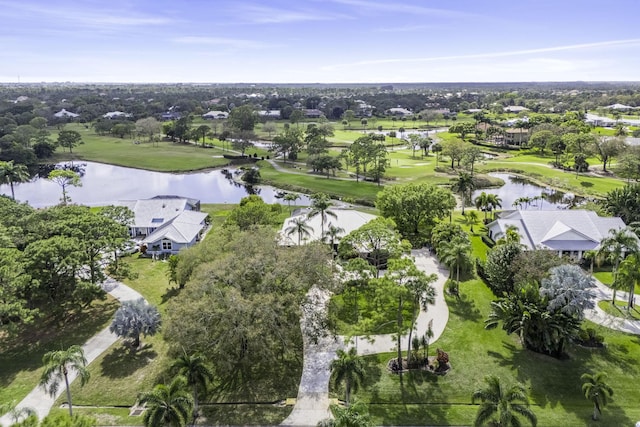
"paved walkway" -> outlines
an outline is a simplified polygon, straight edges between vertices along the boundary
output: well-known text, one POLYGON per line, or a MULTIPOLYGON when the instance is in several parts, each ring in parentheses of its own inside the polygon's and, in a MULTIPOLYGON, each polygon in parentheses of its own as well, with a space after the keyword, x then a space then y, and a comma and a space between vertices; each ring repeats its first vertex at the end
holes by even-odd
MULTIPOLYGON (((331 416, 329 408, 329 394, 330 364, 335 359, 337 348, 345 348, 343 336, 337 340, 326 334, 317 340, 310 339, 309 330, 317 333, 319 326, 313 322, 318 318, 317 313, 326 311, 326 304, 331 294, 313 287, 308 294, 309 303, 304 307, 301 323, 304 343, 303 358, 303 369, 296 403, 290 415, 282 422, 282 426, 316 426, 318 422, 331 416)), ((438 279, 434 285, 437 293, 435 305, 429 307, 428 312, 421 311, 416 322, 418 334, 426 331, 429 321, 433 319, 434 342, 443 332, 448 320, 449 312, 444 297, 443 289, 449 272, 440 266, 427 249, 412 250, 417 267, 428 274, 437 273, 438 279)), ((362 355, 393 351, 397 342, 390 334, 368 337, 356 337, 351 341, 351 345, 356 345, 358 353, 362 355)), ((407 344, 407 335, 401 341, 404 349, 407 344)))
MULTIPOLYGON (((604 300, 612 300, 613 294, 613 290, 594 278, 596 286, 594 292, 596 295, 594 308, 585 311, 585 318, 593 322, 611 329, 633 334, 640 335, 640 321, 636 320, 626 319, 608 314, 598 306, 598 302, 604 300)), ((628 292, 617 291, 615 300, 628 301, 628 292)), ((635 294, 639 302, 640 300, 640 295, 635 294)))
MULTIPOLYGON (((24 408, 32 408, 40 419, 46 417, 53 406, 57 398, 62 394, 66 392, 64 386, 59 387, 58 393, 52 397, 40 386, 36 386, 17 406, 17 409, 24 408)), ((117 341, 118 337, 109 331, 108 327, 91 338, 82 346, 88 364, 90 363, 117 341)), ((131 300, 142 298, 140 294, 127 286, 110 278, 103 283, 103 289, 121 302, 131 300)), ((0 420, 0 426, 9 426, 13 422, 9 414, 5 414, 0 420)), ((74 370, 69 373, 69 381, 71 382, 78 376, 74 370)))

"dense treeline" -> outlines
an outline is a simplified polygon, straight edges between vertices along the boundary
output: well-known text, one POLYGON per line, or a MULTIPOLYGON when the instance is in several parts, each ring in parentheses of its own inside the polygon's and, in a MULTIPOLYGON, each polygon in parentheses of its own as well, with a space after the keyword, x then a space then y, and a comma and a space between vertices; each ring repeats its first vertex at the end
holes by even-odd
POLYGON ((71 310, 82 309, 98 298, 104 298, 105 294, 99 285, 104 279, 102 264, 104 255, 115 251, 125 243, 128 237, 127 228, 109 216, 109 210, 99 213, 93 212, 87 207, 68 205, 36 210, 25 204, 20 204, 2 195, 0 199, 0 328, 12 331, 32 323, 41 317, 56 316, 62 317, 71 310))

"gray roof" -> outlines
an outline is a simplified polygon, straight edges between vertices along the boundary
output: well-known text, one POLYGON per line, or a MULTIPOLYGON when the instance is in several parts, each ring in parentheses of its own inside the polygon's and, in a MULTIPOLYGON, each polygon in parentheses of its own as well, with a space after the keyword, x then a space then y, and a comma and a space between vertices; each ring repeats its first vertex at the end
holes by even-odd
POLYGON ((151 199, 118 201, 116 205, 125 206, 132 210, 134 214, 134 219, 132 227, 150 227, 157 228, 177 217, 183 211, 192 209, 194 199, 182 198, 175 196, 157 196, 151 199))
POLYGON ((159 228, 143 240, 150 244, 165 239, 171 240, 173 242, 181 244, 187 244, 193 241, 201 230, 204 228, 204 221, 207 216, 205 212, 187 211, 183 211, 170 222, 159 228))
MULTIPOLYGON (((344 232, 339 235, 337 240, 376 218, 376 216, 350 209, 331 208, 328 210, 336 214, 336 218, 327 215, 324 227, 325 233, 331 225, 344 229, 344 232)), ((311 228, 309 236, 303 236, 301 243, 305 244, 311 241, 321 240, 322 227, 320 214, 308 219, 309 209, 302 209, 298 215, 287 218, 284 223, 280 232, 282 245, 298 245, 298 237, 297 233, 287 234, 287 229, 292 225, 294 220, 298 218, 305 220, 306 224, 311 228)))
POLYGON ((521 243, 531 249, 536 248, 543 248, 555 250, 585 250, 598 249, 601 241, 608 236, 611 229, 618 230, 626 226, 620 217, 600 217, 595 212, 586 210, 518 210, 507 214, 489 224, 488 228, 492 230, 494 238, 500 238, 506 231, 509 226, 516 226, 521 237, 521 243))

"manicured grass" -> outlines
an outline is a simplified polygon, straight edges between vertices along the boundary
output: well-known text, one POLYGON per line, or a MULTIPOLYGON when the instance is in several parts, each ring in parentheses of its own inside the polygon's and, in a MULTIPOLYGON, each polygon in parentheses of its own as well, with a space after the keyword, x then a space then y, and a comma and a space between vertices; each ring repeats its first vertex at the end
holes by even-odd
POLYGON ((615 301, 615 305, 612 305, 610 300, 606 301, 602 301, 598 302, 598 306, 602 309, 607 313, 617 317, 634 320, 640 320, 640 311, 635 307, 631 308, 631 310, 627 310, 627 303, 623 301, 617 300, 615 301))
POLYGON ((565 425, 569 426, 628 425, 640 418, 640 409, 637 405, 640 391, 630 379, 638 376, 640 369, 637 363, 640 353, 637 337, 612 331, 587 322, 584 327, 593 327, 605 337, 606 348, 594 350, 570 345, 568 360, 559 360, 524 350, 515 336, 507 336, 501 329, 485 330, 482 323, 489 313, 489 304, 493 297, 487 287, 479 279, 461 283, 461 299, 446 297, 450 310, 449 322, 442 337, 430 346, 430 354, 434 354, 436 348, 441 348, 449 353, 453 371, 442 377, 419 373, 405 374, 402 379, 386 370, 386 362, 395 356, 391 353, 366 357, 367 379, 355 398, 369 404, 369 410, 377 425, 472 425, 478 405, 471 405, 471 393, 483 385, 483 376, 494 373, 505 381, 519 381, 525 383, 530 392, 531 402, 540 426, 565 425), (592 405, 582 397, 580 377, 584 372, 608 372, 608 382, 615 390, 614 400, 605 408, 601 422, 591 422, 592 405))
POLYGON ((606 285, 611 285, 613 282, 613 274, 611 270, 605 271, 600 271, 594 270, 593 276, 601 282, 606 285))
POLYGON ((258 162, 263 180, 263 183, 271 185, 291 191, 297 191, 306 193, 323 192, 335 198, 348 198, 356 200, 364 201, 370 204, 374 202, 377 194, 384 187, 368 182, 360 182, 332 179, 328 179, 323 176, 290 174, 277 171, 268 162, 258 162))
POLYGON ((59 147, 56 153, 56 161, 62 161, 72 159, 76 159, 106 163, 128 167, 167 172, 178 172, 198 170, 223 166, 229 163, 226 159, 219 157, 224 153, 220 150, 215 148, 205 148, 191 144, 181 144, 164 141, 154 144, 143 142, 139 144, 134 144, 132 139, 124 139, 108 136, 100 136, 92 130, 78 124, 70 124, 65 129, 78 131, 82 136, 84 143, 74 148, 72 154, 59 147))
POLYGON ((110 297, 103 301, 94 302, 90 307, 79 312, 68 314, 64 320, 60 321, 52 319, 39 320, 16 337, 3 337, 0 341, 0 402, 21 401, 39 382, 42 369, 42 357, 46 352, 63 348, 67 348, 72 345, 81 345, 94 335, 108 326, 118 305, 117 301, 110 297))

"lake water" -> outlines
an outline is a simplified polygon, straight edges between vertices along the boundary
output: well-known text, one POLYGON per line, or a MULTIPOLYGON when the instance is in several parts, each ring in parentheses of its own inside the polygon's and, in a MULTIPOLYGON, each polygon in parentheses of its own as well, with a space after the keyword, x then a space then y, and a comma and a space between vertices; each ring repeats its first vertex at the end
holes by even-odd
MULTIPOLYGON (((203 203, 237 203, 251 192, 245 186, 227 178, 222 170, 183 174, 161 173, 90 162, 75 163, 85 165, 82 180, 82 187, 68 187, 67 192, 73 203, 94 206, 107 205, 119 200, 129 200, 149 198, 159 195, 176 195, 198 199, 203 203)), ((14 185, 16 199, 37 207, 53 206, 59 203, 62 193, 59 185, 45 179, 36 179, 30 182, 14 185)), ((287 204, 277 197, 279 190, 268 186, 255 186, 252 190, 268 203, 278 202, 287 204)), ((10 186, 0 184, 0 194, 11 195, 10 186)), ((309 199, 302 194, 296 204, 309 205, 309 199)), ((228 171, 234 173, 233 168, 228 171)))
POLYGON ((534 198, 544 194, 545 199, 533 201, 529 206, 524 205, 517 209, 536 210, 565 209, 582 200, 569 193, 565 193, 536 185, 525 179, 505 173, 489 173, 490 176, 502 179, 506 183, 498 188, 492 188, 476 190, 472 194, 472 201, 483 192, 490 194, 496 194, 502 201, 502 210, 516 209, 513 204, 516 199, 523 197, 534 198))

